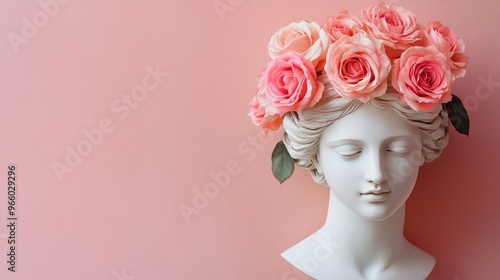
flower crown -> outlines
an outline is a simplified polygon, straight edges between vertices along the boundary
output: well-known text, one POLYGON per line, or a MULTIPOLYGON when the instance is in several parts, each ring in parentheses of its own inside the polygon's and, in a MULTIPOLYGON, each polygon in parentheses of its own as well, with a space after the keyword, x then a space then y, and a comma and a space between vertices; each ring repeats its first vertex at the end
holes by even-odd
MULTIPOLYGON (((356 99, 365 102, 385 94, 389 83, 399 94, 400 99, 417 112, 429 112, 440 106, 446 108, 451 122, 458 132, 469 135, 469 121, 467 113, 460 99, 451 93, 451 85, 455 79, 464 76, 468 58, 464 53, 465 47, 464 42, 452 31, 438 21, 428 22, 425 27, 417 22, 414 14, 404 8, 380 2, 362 10, 363 22, 346 9, 327 17, 322 26, 315 22, 303 21, 291 24, 278 30, 272 37, 268 45, 268 52, 272 59, 262 70, 258 76, 258 91, 249 104, 249 115, 255 125, 262 126, 265 133, 280 129, 284 115, 288 112, 314 107, 322 97, 325 86, 318 79, 318 75, 325 74, 335 90, 341 97, 352 100, 356 99)), ((281 140, 273 152, 273 174, 281 183, 293 173, 294 163, 281 140)))

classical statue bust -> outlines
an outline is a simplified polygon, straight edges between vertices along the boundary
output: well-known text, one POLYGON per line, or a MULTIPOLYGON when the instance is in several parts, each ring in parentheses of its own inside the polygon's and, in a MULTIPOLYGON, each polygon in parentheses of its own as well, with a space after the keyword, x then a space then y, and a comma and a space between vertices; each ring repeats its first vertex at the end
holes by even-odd
POLYGON ((266 133, 277 130, 283 125, 284 135, 273 152, 273 174, 282 183, 292 175, 295 165, 308 170, 315 182, 327 186, 330 190, 329 206, 325 225, 281 254, 286 260, 305 273, 317 279, 425 279, 434 267, 435 258, 413 245, 403 235, 406 201, 414 188, 420 166, 437 158, 448 143, 448 130, 450 122, 458 132, 468 135, 469 121, 467 113, 459 98, 451 93, 451 86, 454 80, 464 76, 467 63, 463 41, 447 27, 437 21, 429 22, 425 27, 417 22, 414 14, 403 8, 379 2, 362 11, 363 22, 346 10, 328 17, 323 25, 307 21, 295 22, 277 31, 267 45, 271 59, 258 76, 258 89, 249 106, 249 115, 255 125, 261 126, 266 133))

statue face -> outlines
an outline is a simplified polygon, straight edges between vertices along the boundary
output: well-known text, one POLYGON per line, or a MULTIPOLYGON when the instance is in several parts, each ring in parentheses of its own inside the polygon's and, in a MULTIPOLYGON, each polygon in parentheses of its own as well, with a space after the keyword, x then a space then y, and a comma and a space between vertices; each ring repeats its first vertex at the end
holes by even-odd
POLYGON ((370 220, 382 220, 390 216, 403 205, 411 193, 415 184, 419 168, 423 161, 420 130, 407 122, 394 109, 378 110, 367 104, 363 104, 360 108, 333 123, 325 129, 320 139, 318 159, 319 163, 318 170, 323 173, 332 192, 343 204, 357 214, 370 220))

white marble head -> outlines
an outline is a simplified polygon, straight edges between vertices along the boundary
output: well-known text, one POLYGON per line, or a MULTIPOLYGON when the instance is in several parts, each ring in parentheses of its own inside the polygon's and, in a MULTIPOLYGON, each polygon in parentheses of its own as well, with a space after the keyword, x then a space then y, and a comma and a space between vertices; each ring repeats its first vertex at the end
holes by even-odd
POLYGON ((316 170, 323 175, 334 196, 348 208, 360 216, 370 220, 383 220, 390 216, 402 206, 411 194, 417 178, 419 167, 423 162, 422 145, 419 129, 406 121, 393 108, 383 109, 377 109, 369 104, 363 104, 351 113, 335 121, 324 130, 319 140, 316 170))

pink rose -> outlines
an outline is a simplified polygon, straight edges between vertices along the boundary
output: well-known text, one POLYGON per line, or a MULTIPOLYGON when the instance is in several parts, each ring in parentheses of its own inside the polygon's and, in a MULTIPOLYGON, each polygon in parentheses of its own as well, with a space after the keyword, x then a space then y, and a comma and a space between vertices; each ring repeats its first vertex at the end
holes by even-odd
POLYGON ((325 67, 325 71, 329 80, 335 89, 343 98, 350 99, 358 99, 366 103, 371 98, 383 95, 386 91, 387 87, 387 79, 390 69, 391 63, 389 58, 385 55, 383 46, 380 41, 365 33, 359 33, 351 37, 345 36, 330 46, 327 55, 325 67))
POLYGON ((400 59, 395 60, 392 71, 392 85, 400 94, 400 99, 408 103, 410 107, 419 112, 428 112, 433 110, 438 104, 447 102, 451 100, 451 84, 453 79, 447 59, 443 53, 434 46, 422 47, 417 46, 409 49, 403 53, 400 59))
POLYGON ((262 126, 265 133, 272 131, 278 130, 282 124, 283 116, 278 115, 274 115, 270 116, 265 113, 265 108, 261 106, 260 102, 258 100, 257 96, 254 96, 249 104, 249 111, 248 115, 256 126, 262 126))
POLYGON ((296 111, 314 106, 318 102, 322 95, 325 86, 318 80, 314 66, 311 62, 295 52, 288 52, 277 57, 266 66, 259 75, 259 79, 258 83, 261 89, 264 94, 259 99, 262 106, 266 108, 266 114, 270 115, 283 114, 289 111, 296 111))
POLYGON ((329 45, 332 43, 327 33, 315 22, 310 23, 302 20, 300 23, 293 23, 277 31, 272 37, 268 45, 269 54, 273 59, 280 55, 290 51, 294 51, 300 54, 312 63, 318 72, 323 69, 325 55, 329 45))
POLYGON ((401 7, 393 6, 382 2, 377 4, 373 5, 362 11, 362 14, 366 21, 365 24, 366 30, 376 38, 382 40, 386 46, 397 50, 406 49, 421 39, 422 32, 421 28, 417 23, 416 18, 413 13, 401 7))
POLYGON ((361 21, 347 10, 342 10, 337 14, 327 17, 322 27, 328 34, 333 42, 337 41, 342 37, 346 35, 348 36, 352 36, 356 33, 365 31, 362 29, 363 25, 361 21))
POLYGON ((464 53, 465 49, 465 45, 462 39, 447 27, 442 24, 438 21, 434 21, 432 22, 428 22, 426 28, 425 32, 427 37, 440 51, 444 53, 447 58, 450 65, 451 71, 455 78, 463 77, 465 75, 468 58, 464 53))

